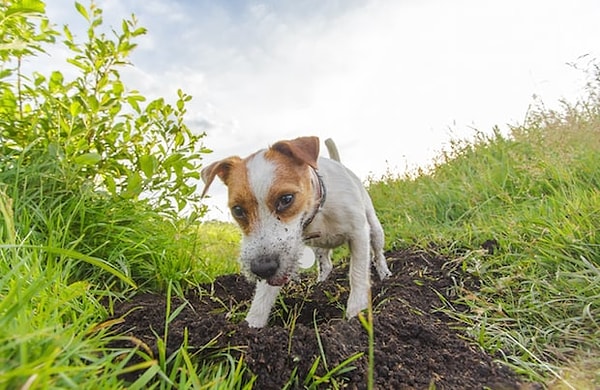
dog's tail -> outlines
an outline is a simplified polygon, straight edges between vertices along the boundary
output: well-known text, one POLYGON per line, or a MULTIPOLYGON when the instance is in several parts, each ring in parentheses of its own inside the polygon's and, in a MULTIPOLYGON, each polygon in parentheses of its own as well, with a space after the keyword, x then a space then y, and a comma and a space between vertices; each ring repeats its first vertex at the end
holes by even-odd
POLYGON ((328 151, 328 152, 330 159, 334 160, 341 163, 341 161, 339 153, 337 148, 334 142, 331 138, 327 138, 324 142, 328 151))

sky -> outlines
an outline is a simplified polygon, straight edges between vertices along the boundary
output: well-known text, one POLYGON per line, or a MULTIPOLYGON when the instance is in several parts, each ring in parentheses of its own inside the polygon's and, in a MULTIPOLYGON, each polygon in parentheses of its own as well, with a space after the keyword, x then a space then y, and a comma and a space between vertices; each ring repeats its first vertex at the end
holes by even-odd
MULTIPOLYGON (((138 39, 138 47, 131 57, 132 65, 121 73, 126 85, 148 97, 164 97, 174 103, 178 88, 194 97, 188 106, 187 124, 192 130, 207 133, 204 144, 214 152, 204 157, 206 164, 231 155, 245 156, 278 140, 310 135, 334 139, 344 163, 364 180, 380 178, 388 173, 399 174, 429 165, 454 140, 470 140, 479 132, 487 134, 497 125, 505 134, 511 125, 522 124, 536 97, 548 107, 557 107, 561 98, 571 102, 582 96, 586 74, 568 64, 583 63, 600 55, 600 2, 596 0, 280 0, 255 1, 161 0, 95 0, 104 13, 104 25, 119 28, 123 19, 134 15, 149 32, 138 39)), ((56 25, 68 24, 77 37, 85 38, 85 24, 71 1, 47 1, 47 14, 56 25)), ((226 188, 217 182, 210 190, 208 218, 231 220, 226 205, 226 188)), ((48 67, 61 60, 61 52, 54 52, 48 67)))

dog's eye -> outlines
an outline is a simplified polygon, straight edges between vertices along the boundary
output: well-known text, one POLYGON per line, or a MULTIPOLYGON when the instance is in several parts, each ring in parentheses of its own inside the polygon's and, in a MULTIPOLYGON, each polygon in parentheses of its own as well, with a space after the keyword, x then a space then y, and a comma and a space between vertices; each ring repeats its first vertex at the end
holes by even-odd
POLYGON ((278 199, 276 205, 276 211, 279 212, 283 211, 286 209, 293 203, 294 199, 294 195, 292 194, 285 194, 278 199))
POLYGON ((231 207, 231 211, 234 218, 239 219, 245 219, 246 215, 246 211, 241 206, 237 205, 231 207))

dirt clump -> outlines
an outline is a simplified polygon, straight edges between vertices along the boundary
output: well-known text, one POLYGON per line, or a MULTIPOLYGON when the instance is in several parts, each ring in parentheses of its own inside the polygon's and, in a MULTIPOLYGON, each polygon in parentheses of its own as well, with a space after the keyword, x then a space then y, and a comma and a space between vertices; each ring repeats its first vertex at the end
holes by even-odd
MULTIPOLYGON (((314 272, 303 274, 299 280, 291 282, 283 289, 267 328, 251 329, 242 321, 253 294, 253 287, 242 275, 225 275, 182 298, 172 298, 171 311, 182 307, 180 312, 168 326, 167 353, 173 353, 182 345, 187 328, 190 350, 198 351, 197 358, 214 358, 214 351, 227 348, 234 357, 243 354, 244 361, 256 378, 254 389, 304 388, 306 378, 323 381, 317 388, 332 388, 334 382, 341 387, 363 389, 367 387, 369 338, 364 326, 358 319, 346 320, 343 312, 348 294, 347 263, 333 269, 327 281, 316 284, 314 272), (309 374, 316 363, 317 368, 315 374, 309 374)), ((386 253, 393 276, 382 282, 374 275, 372 287, 374 339, 374 387, 378 389, 532 389, 538 386, 523 383, 511 370, 483 351, 458 330, 455 321, 438 309, 443 306, 442 300, 453 301, 458 279, 463 287, 477 289, 477 281, 456 271, 447 260, 429 251, 405 250, 386 253)), ((124 317, 118 330, 144 343, 156 351, 156 336, 164 333, 166 301, 162 295, 138 294, 131 300, 114 305, 115 317, 124 317)), ((125 339, 122 346, 132 346, 125 339)))

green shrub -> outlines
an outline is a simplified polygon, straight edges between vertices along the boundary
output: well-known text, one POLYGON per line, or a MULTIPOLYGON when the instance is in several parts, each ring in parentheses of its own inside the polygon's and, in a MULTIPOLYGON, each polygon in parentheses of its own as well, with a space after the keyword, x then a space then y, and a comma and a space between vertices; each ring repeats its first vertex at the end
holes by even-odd
MULTIPOLYGON (((181 213, 189 215, 186 221, 194 221, 205 212, 196 189, 202 154, 209 152, 201 143, 204 133, 195 134, 184 123, 187 102, 192 98, 179 90, 173 106, 161 98, 148 102, 140 92, 127 89, 120 77, 120 69, 129 65, 128 57, 136 46, 135 39, 147 31, 138 26, 134 17, 123 21, 120 30, 112 30, 112 37, 99 32, 102 22, 102 11, 93 4, 88 9, 76 2, 76 10, 89 23, 85 42, 77 42, 66 25, 61 32, 55 31, 45 16, 42 1, 9 2, 0 5, 3 20, 0 47, 2 67, 0 75, 0 180, 14 204, 15 216, 28 216, 15 219, 16 229, 25 233, 37 243, 71 248, 105 259, 134 279, 162 286, 175 275, 164 276, 161 267, 172 258, 182 258, 190 264, 193 260, 191 254, 181 257, 182 243, 173 239, 187 222, 182 222, 181 213), (45 45, 55 45, 60 38, 71 54, 65 66, 73 66, 77 76, 68 81, 60 70, 46 75, 36 72, 30 75, 24 74, 22 64, 25 59, 33 63, 44 53, 45 45)), ((84 265, 73 277, 92 278, 97 275, 84 265)))
MULTIPOLYGON (((148 102, 140 92, 126 89, 118 71, 128 64, 128 56, 135 47, 134 39, 145 32, 132 17, 110 36, 98 32, 102 24, 102 12, 93 3, 88 9, 77 3, 76 10, 89 22, 85 42, 77 42, 67 27, 57 32, 46 17, 44 3, 38 0, 0 2, 0 388, 123 388, 118 374, 135 368, 145 373, 133 387, 143 388, 167 378, 156 361, 148 360, 126 369, 136 349, 117 350, 110 347, 110 323, 103 323, 110 314, 111 302, 128 295, 133 287, 182 292, 208 276, 200 267, 196 220, 205 211, 195 191, 202 155, 209 151, 200 143, 205 134, 195 134, 184 123, 188 95, 179 90, 173 106, 161 98, 148 102), (44 61, 44 50, 62 41, 71 54, 65 66, 73 66, 77 75, 70 81, 58 70, 46 75, 36 72, 25 74, 22 65, 26 60, 34 69, 37 61, 44 61)), ((198 379, 196 372, 197 365, 187 361, 176 372, 198 379)))

